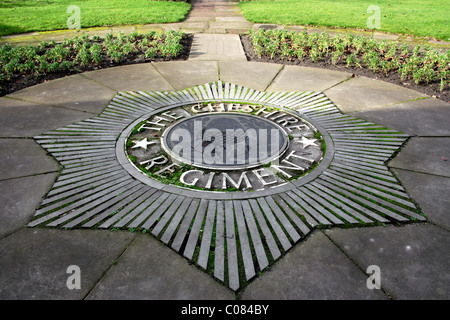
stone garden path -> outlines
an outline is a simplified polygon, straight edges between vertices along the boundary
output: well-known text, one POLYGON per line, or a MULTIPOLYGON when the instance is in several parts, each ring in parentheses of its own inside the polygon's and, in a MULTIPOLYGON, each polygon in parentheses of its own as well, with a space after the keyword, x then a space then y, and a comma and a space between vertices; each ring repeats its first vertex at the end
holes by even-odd
MULTIPOLYGON (((271 299, 450 299, 449 253, 450 231, 449 209, 450 181, 450 104, 412 90, 364 77, 353 78, 349 73, 312 68, 246 61, 236 30, 244 24, 232 3, 198 1, 185 23, 197 30, 189 60, 125 66, 83 73, 33 86, 0 98, 0 271, 0 299, 237 299, 257 300, 271 299), (249 89, 248 96, 275 97, 278 92, 316 92, 332 104, 325 122, 331 130, 359 124, 374 123, 405 134, 410 138, 394 157, 380 163, 376 176, 382 175, 404 189, 398 191, 426 216, 426 220, 412 223, 384 223, 377 226, 344 228, 334 227, 313 230, 297 242, 266 271, 235 292, 236 287, 222 284, 148 233, 136 233, 125 230, 78 228, 68 230, 48 226, 27 227, 44 200, 50 196, 54 183, 69 178, 61 175, 61 164, 41 146, 47 133, 59 128, 98 121, 99 114, 111 111, 111 101, 126 91, 174 92, 207 84, 230 84, 249 89), (81 289, 71 290, 67 288, 67 267, 75 264, 81 268, 81 289), (367 289, 368 267, 374 265, 381 269, 381 289, 367 289)), ((324 187, 328 194, 344 199, 333 185, 343 185, 348 189, 368 174, 354 172, 341 174, 342 170, 337 166, 302 190, 303 194, 330 197, 317 189, 324 187)), ((287 201, 293 206, 297 192, 277 195, 276 201, 287 201)), ((278 213, 271 196, 256 199, 261 207, 270 206, 278 213)), ((234 200, 243 215, 252 201, 234 200)), ((339 209, 353 211, 362 209, 358 202, 348 201, 349 207, 339 209)), ((348 152, 341 150, 338 158, 348 158, 348 152)), ((386 201, 382 206, 391 210, 393 205, 386 201)), ((179 28, 178 23, 164 28, 179 28)), ((109 118, 117 124, 121 120, 109 118)))

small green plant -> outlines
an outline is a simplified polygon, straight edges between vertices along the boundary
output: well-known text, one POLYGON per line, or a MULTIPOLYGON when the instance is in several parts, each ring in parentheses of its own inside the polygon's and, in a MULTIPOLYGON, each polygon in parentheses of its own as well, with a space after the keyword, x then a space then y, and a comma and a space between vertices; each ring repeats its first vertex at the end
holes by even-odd
POLYGON ((442 53, 428 46, 416 46, 411 50, 407 44, 400 44, 394 41, 378 41, 366 37, 349 34, 343 35, 339 34, 332 38, 326 33, 317 33, 309 34, 305 31, 297 33, 284 30, 271 30, 259 29, 257 30, 250 30, 249 34, 252 41, 256 55, 261 58, 265 57, 271 59, 278 57, 285 58, 296 58, 301 61, 307 59, 314 63, 322 61, 335 65, 343 65, 347 67, 357 67, 367 69, 374 73, 382 73, 386 75, 397 73, 403 81, 411 79, 417 84, 427 84, 438 83, 441 91, 448 89, 450 81, 450 49, 442 53))
POLYGON ((95 43, 90 47, 89 52, 91 56, 92 61, 97 64, 100 64, 103 58, 102 53, 103 53, 103 49, 101 45, 99 43, 95 43))
MULTIPOLYGON (((105 35, 103 40, 97 36, 84 35, 65 40, 58 44, 53 41, 49 42, 42 42, 38 45, 14 46, 7 44, 0 46, 0 84, 6 84, 13 81, 21 81, 27 76, 33 78, 52 73, 80 71, 92 65, 99 65, 103 63, 122 63, 128 58, 134 58, 140 56, 146 59, 167 58, 177 58, 181 53, 183 48, 181 43, 184 33, 175 31, 159 32, 152 32, 144 34, 134 32, 127 36, 121 33, 115 37, 110 33, 105 35)), ((2 85, 1 91, 6 86, 2 85)))
POLYGON ((145 52, 145 57, 150 59, 154 59, 155 58, 158 51, 158 49, 154 47, 152 47, 148 48, 145 52))
POLYGON ((83 46, 78 53, 75 60, 77 62, 82 66, 86 66, 90 63, 90 59, 88 50, 83 46))
POLYGON ((338 63, 341 59, 342 55, 343 57, 343 52, 339 51, 336 51, 332 53, 331 60, 333 65, 339 64, 338 63))

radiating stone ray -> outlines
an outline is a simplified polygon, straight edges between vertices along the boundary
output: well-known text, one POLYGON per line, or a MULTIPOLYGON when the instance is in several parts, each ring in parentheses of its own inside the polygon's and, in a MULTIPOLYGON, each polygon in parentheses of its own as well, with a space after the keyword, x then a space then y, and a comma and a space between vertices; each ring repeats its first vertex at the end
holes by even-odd
POLYGON ((125 229, 149 233, 230 288, 236 291, 281 257, 316 228, 339 226, 351 227, 395 223, 408 223, 426 219, 385 164, 408 138, 406 134, 344 114, 321 92, 263 92, 232 83, 217 81, 173 92, 147 91, 118 92, 100 115, 34 137, 62 166, 61 173, 29 223, 29 227, 125 229), (304 182, 288 181, 279 187, 253 192, 239 191, 213 192, 157 182, 146 183, 140 172, 132 174, 126 169, 132 165, 118 156, 124 148, 120 135, 134 122, 144 116, 191 103, 227 102, 264 105, 291 113, 314 121, 329 137, 326 143, 327 152, 321 162, 328 161, 323 170, 316 174, 315 169, 305 176, 304 182))

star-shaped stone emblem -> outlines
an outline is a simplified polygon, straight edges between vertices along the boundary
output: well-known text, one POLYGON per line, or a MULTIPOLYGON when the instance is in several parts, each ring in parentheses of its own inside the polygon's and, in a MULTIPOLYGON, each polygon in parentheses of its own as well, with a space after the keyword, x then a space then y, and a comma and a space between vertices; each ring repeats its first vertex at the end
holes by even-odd
MULTIPOLYGON (((55 157, 64 168, 28 226, 55 227, 61 228, 138 229, 151 233, 161 241, 235 291, 278 259, 317 227, 375 225, 391 223, 400 224, 426 220, 385 164, 409 137, 400 132, 344 114, 321 92, 263 92, 225 82, 218 81, 175 92, 119 92, 102 113, 95 117, 48 132, 33 138, 44 148, 55 157), (301 179, 259 192, 232 191, 214 192, 184 188, 154 180, 137 171, 126 157, 121 157, 127 141, 121 134, 138 125, 141 117, 164 112, 166 117, 172 117, 171 108, 204 101, 215 102, 228 101, 282 108, 299 116, 314 120, 320 132, 330 138, 325 141, 326 152, 320 164, 301 179)), ((317 146, 314 138, 301 137, 303 148, 317 146)), ((134 148, 146 149, 153 141, 143 140, 134 141, 134 148)), ((282 169, 293 164, 286 161, 277 166, 282 169)), ((260 171, 261 178, 268 177, 260 171)))

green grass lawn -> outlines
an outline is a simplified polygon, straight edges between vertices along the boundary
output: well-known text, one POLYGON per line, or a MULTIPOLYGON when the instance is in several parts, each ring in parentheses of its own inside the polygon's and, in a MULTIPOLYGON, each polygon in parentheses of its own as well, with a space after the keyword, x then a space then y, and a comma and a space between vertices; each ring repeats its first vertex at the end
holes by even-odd
POLYGON ((373 13, 367 13, 367 8, 371 5, 376 5, 380 7, 381 17, 380 30, 393 33, 410 34, 417 36, 429 36, 448 41, 450 37, 450 0, 445 0, 317 0, 258 0, 240 2, 240 7, 246 19, 256 23, 269 23, 287 25, 310 25, 332 27, 357 28, 367 29, 367 20, 373 13))
POLYGON ((140 0, 26 0, 0 0, 0 36, 5 35, 36 31, 43 31, 67 29, 67 21, 71 14, 67 12, 67 8, 71 5, 77 5, 80 9, 80 20, 82 28, 115 25, 161 23, 179 22, 183 20, 191 8, 190 4, 183 2, 140 0))

